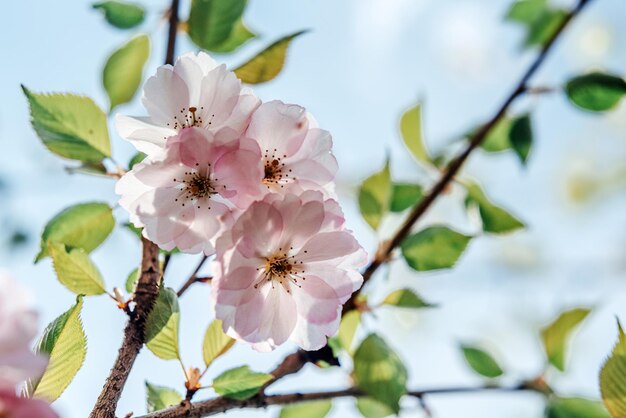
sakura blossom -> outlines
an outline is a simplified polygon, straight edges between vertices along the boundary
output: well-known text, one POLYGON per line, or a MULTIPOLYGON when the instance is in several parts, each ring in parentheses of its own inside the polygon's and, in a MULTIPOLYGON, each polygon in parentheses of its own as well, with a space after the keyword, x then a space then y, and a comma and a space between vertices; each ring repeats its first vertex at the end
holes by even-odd
POLYGON ((257 162, 261 159, 259 146, 250 139, 238 137, 238 133, 227 127, 214 133, 205 129, 193 127, 182 130, 180 134, 169 139, 164 149, 135 166, 118 181, 115 192, 121 196, 119 203, 130 213, 130 221, 137 227, 143 228, 143 234, 164 249, 170 250, 176 247, 182 251, 192 253, 203 252, 207 255, 213 254, 216 237, 231 225, 236 214, 257 198, 262 197, 263 191, 260 183, 263 173, 257 162))
POLYGON ((164 65, 158 68, 156 74, 146 81, 143 92, 142 101, 148 112, 149 117, 132 117, 121 115, 116 116, 116 127, 121 136, 130 141, 138 150, 150 155, 163 148, 168 138, 189 127, 199 127, 215 132, 226 126, 241 134, 247 127, 251 113, 259 106, 260 102, 252 93, 250 89, 243 88, 234 73, 228 70, 224 64, 220 65, 204 52, 196 54, 188 53, 180 56, 174 65, 164 65))
POLYGON ((214 265, 213 295, 216 317, 223 321, 224 331, 232 337, 252 344, 258 351, 269 351, 289 340, 306 350, 315 350, 324 346, 328 337, 336 333, 340 324, 342 306, 364 281, 358 269, 367 262, 367 255, 349 230, 345 230, 343 214, 336 200, 326 199, 319 191, 307 191, 299 195, 273 193, 254 203, 240 216, 231 229, 223 234, 217 241, 214 265))
POLYGON ((263 157, 261 164, 264 170, 263 183, 269 192, 288 193, 299 193, 306 190, 318 190, 324 192, 327 197, 334 197, 333 182, 337 169, 337 162, 331 151, 332 139, 329 132, 318 128, 316 120, 302 107, 294 104, 286 104, 280 101, 271 101, 261 105, 253 114, 245 136, 258 141, 263 157))
POLYGON ((58 416, 45 401, 37 399, 31 399, 18 396, 14 389, 0 389, 0 417, 5 418, 58 418, 58 416))

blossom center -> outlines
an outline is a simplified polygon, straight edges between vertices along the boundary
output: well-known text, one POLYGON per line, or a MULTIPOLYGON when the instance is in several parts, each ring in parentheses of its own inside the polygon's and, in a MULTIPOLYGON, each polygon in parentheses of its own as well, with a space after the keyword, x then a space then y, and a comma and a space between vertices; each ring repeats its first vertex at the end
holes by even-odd
MULTIPOLYGON (((282 247, 277 255, 265 258, 264 266, 256 270, 263 270, 263 274, 260 281, 254 285, 255 290, 260 285, 270 282, 273 288, 276 281, 284 287, 287 293, 291 293, 290 284, 301 287, 297 280, 307 280, 303 275, 306 270, 302 267, 303 262, 296 259, 295 256, 290 256, 286 253, 282 253, 282 247)), ((294 250, 291 246, 290 250, 294 250)))
MULTIPOLYGON (((182 206, 185 206, 185 203, 189 201, 199 201, 200 199, 209 198, 213 195, 218 194, 217 189, 217 178, 211 179, 210 172, 210 168, 211 164, 208 164, 207 170, 193 170, 184 173, 184 178, 180 180, 174 178, 173 181, 182 185, 182 194, 174 200, 177 202, 182 199, 182 206)), ((207 209, 211 209, 210 205, 207 209)))
MULTIPOLYGON (((205 109, 202 105, 199 109, 194 106, 186 108, 182 108, 179 113, 173 116, 173 123, 167 123, 167 126, 177 130, 181 130, 185 128, 194 127, 202 127, 204 123, 203 117, 199 114, 199 110, 201 111, 205 109)), ((208 121, 208 125, 212 125, 212 121, 208 121)), ((215 116, 213 113, 211 117, 212 120, 215 116)))
POLYGON ((286 169, 285 163, 281 160, 287 156, 285 154, 281 157, 276 155, 277 150, 275 148, 271 154, 269 150, 265 150, 264 157, 265 162, 264 167, 264 174, 263 183, 269 188, 273 185, 280 185, 281 188, 285 187, 283 183, 296 179, 291 176, 291 169, 286 169))

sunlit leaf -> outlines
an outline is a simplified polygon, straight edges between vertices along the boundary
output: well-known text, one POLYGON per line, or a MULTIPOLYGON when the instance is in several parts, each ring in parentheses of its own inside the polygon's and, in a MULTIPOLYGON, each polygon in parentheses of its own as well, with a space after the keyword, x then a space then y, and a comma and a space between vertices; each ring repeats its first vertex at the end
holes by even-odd
POLYGON ((405 239, 401 246, 402 253, 409 266, 418 271, 423 271, 449 268, 454 265, 466 248, 471 238, 444 226, 433 226, 412 235, 405 239))
POLYGON ((32 126, 46 147, 52 152, 63 157, 88 162, 98 162, 111 155, 110 143, 107 125, 106 115, 90 98, 69 94, 36 94, 21 86, 29 102, 32 126))
POLYGON ((477 205, 481 217, 483 230, 492 233, 508 233, 524 227, 525 225, 517 218, 502 208, 492 203, 478 184, 474 183, 468 182, 467 187, 468 194, 465 203, 468 206, 473 204, 477 205))
POLYGON ((223 53, 227 53, 232 52, 239 48, 245 43, 250 40, 255 38, 256 34, 249 29, 246 25, 244 21, 240 18, 235 24, 232 29, 231 33, 226 41, 212 49, 213 52, 223 53))
POLYGON ((618 321, 618 339, 609 358, 605 362, 600 373, 600 387, 603 401, 606 407, 614 418, 622 417, 626 416, 626 337, 620 323, 618 321))
POLYGON ((133 38, 114 52, 108 59, 103 70, 103 84, 109 98, 111 110, 118 105, 131 101, 140 85, 142 80, 143 68, 149 56, 150 50, 150 42, 147 35, 140 35, 133 38))
POLYGON ((321 401, 316 401, 290 405, 283 407, 278 418, 325 418, 332 408, 332 402, 329 400, 319 400, 321 401))
POLYGON ((140 269, 136 268, 128 275, 126 280, 125 283, 125 288, 128 293, 134 293, 139 277, 139 270, 140 269))
POLYGON ((178 299, 175 291, 169 288, 162 288, 160 292, 154 307, 147 319, 145 335, 146 346, 158 357, 166 360, 179 358, 178 327, 179 329, 179 308, 178 299))
POLYGON ((393 183, 392 194, 390 206, 390 210, 393 212, 401 212, 415 205, 423 196, 423 190, 421 186, 417 184, 401 183, 393 183))
POLYGON ((42 234, 40 245, 41 249, 34 262, 36 262, 44 258, 48 255, 48 244, 52 242, 65 244, 73 248, 81 248, 87 252, 91 252, 96 248, 109 236, 115 225, 111 207, 104 203, 85 203, 75 205, 68 208, 59 213, 47 223, 42 234))
POLYGON ((433 306, 425 301, 418 295, 410 289, 399 289, 392 292, 386 296, 382 303, 384 305, 388 305, 397 307, 410 308, 424 308, 433 306))
MULTIPOLYGON (((560 398, 556 397, 550 399, 546 409, 546 418, 611 418, 603 406, 601 402, 580 398, 560 398)), ((624 415, 614 415, 615 418, 620 417, 624 415)))
MULTIPOLYGON (((481 143, 480 147, 487 152, 500 152, 505 151, 511 148, 511 144, 509 138, 511 127, 513 122, 511 118, 505 116, 498 121, 489 131, 481 143)), ((477 129, 475 129, 467 135, 468 137, 473 135, 477 129)))
POLYGON ((615 107, 626 94, 626 81, 621 77, 609 74, 595 72, 588 74, 576 77, 568 81, 565 88, 566 93, 570 101, 579 107, 586 110, 599 112, 609 110, 615 107))
POLYGON ((490 354, 483 350, 476 347, 468 346, 462 346, 461 348, 466 361, 471 368, 480 375, 490 378, 495 378, 502 375, 503 371, 496 361, 490 354))
POLYGON ((383 403, 391 408, 394 413, 399 413, 399 399, 406 393, 407 371, 401 360, 381 338, 371 333, 361 344, 354 354, 354 376, 357 386, 367 393, 370 397, 383 403))
POLYGON ((64 286, 77 295, 81 294, 86 296, 103 294, 106 293, 105 285, 102 277, 97 267, 90 259, 87 253, 82 248, 69 248, 64 244, 52 242, 48 244, 48 250, 53 262, 54 269, 59 280, 64 286))
POLYGON ((242 82, 250 84, 257 84, 269 81, 276 77, 283 68, 286 58, 288 47, 293 39, 307 32, 305 31, 300 31, 293 34, 283 37, 269 46, 254 57, 234 70, 235 74, 240 78, 242 82))
POLYGON ((532 128, 531 124, 530 115, 527 114, 517 118, 513 121, 509 135, 509 139, 512 147, 516 154, 524 165, 526 164, 531 148, 533 140, 532 128))
POLYGON ((211 51, 219 51, 230 38, 246 7, 246 0, 192 0, 189 18, 187 23, 188 33, 192 41, 201 48, 211 51))
POLYGON ((356 406, 358 410, 364 418, 385 418, 392 415, 395 415, 393 410, 389 406, 374 399, 367 397, 359 397, 356 402, 356 406))
POLYGON ((147 410, 149 413, 161 410, 171 406, 179 404, 182 402, 183 398, 176 390, 166 387, 151 384, 146 381, 145 383, 147 392, 147 410))
POLYGON ((35 352, 49 356, 49 363, 40 379, 27 382, 26 393, 30 396, 39 397, 51 402, 57 399, 64 391, 71 382, 82 365, 86 355, 86 337, 81 322, 80 315, 83 303, 81 295, 79 296, 75 305, 48 325, 44 331, 42 336, 36 345, 35 352))
POLYGON ((340 343, 341 347, 349 353, 352 353, 352 347, 354 343, 354 338, 355 336, 361 321, 361 313, 357 310, 353 310, 348 312, 342 317, 341 322, 337 336, 340 343))
POLYGON ((430 163, 430 158, 424 142, 422 131, 421 105, 419 104, 407 110, 401 117, 400 126, 401 133, 404 143, 411 153, 418 161, 423 162, 430 163))
POLYGON ((215 319, 208 327, 205 333, 203 344, 203 357, 205 364, 207 367, 217 358, 229 350, 236 341, 224 333, 222 327, 222 321, 215 319))
POLYGON ((273 378, 271 374, 252 372, 248 366, 241 366, 227 371, 218 376, 213 382, 212 386, 216 393, 219 395, 238 400, 244 400, 256 395, 262 386, 273 378))
POLYGON ((361 185, 358 198, 360 211, 366 222, 376 231, 383 217, 389 210, 391 195, 392 191, 391 186, 391 179, 389 167, 389 161, 387 161, 383 169, 367 178, 361 185))
POLYGON ((145 10, 140 4, 120 1, 104 1, 102 2, 94 3, 92 7, 95 9, 101 10, 104 14, 104 16, 108 23, 117 28, 124 29, 129 29, 137 26, 143 22, 145 15, 145 10))
POLYGON ((560 371, 565 371, 565 359, 568 341, 570 335, 575 329, 587 316, 591 310, 586 308, 577 308, 561 313, 557 319, 546 327, 541 330, 541 335, 548 361, 560 371))

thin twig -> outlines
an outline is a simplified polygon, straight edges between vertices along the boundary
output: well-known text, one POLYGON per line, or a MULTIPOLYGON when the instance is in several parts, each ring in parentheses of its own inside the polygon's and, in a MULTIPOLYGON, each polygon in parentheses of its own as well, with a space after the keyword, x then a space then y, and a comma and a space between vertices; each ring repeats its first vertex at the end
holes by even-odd
MULTIPOLYGON (((361 390, 354 387, 345 390, 329 391, 310 393, 298 393, 266 396, 258 395, 246 400, 235 400, 221 397, 189 404, 173 406, 159 411, 147 414, 137 418, 199 418, 223 413, 231 409, 252 408, 262 408, 274 405, 283 405, 329 399, 333 399, 345 397, 357 397, 368 396, 361 390)), ((522 383, 515 386, 492 386, 439 388, 411 391, 406 395, 420 399, 428 395, 472 393, 488 391, 501 392, 539 391, 533 387, 522 383)))
POLYGON ((203 256, 197 266, 192 273, 188 279, 181 287, 177 292, 177 296, 180 297, 184 294, 191 285, 199 281, 205 282, 211 278, 203 278, 201 279, 197 276, 200 270, 209 257, 207 256, 203 256))

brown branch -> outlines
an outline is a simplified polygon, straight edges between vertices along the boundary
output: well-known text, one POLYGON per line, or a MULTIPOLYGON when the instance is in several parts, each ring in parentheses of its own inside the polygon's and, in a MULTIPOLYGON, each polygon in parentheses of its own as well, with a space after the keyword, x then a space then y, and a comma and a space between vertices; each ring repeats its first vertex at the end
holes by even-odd
MULTIPOLYGON (((142 250, 141 273, 137 283, 134 299, 135 305, 134 310, 129 313, 129 320, 124 331, 124 337, 122 345, 119 350, 117 358, 106 380, 103 388, 89 417, 94 418, 115 418, 115 412, 121 394, 137 356, 143 345, 146 320, 152 309, 158 296, 161 273, 159 263, 159 249, 157 245, 142 237, 142 250)), ((172 0, 169 16, 169 26, 166 59, 165 64, 172 64, 174 60, 176 36, 179 19, 179 0, 172 0)))
MULTIPOLYGON (((174 406, 142 416, 137 418, 199 418, 223 413, 231 409, 254 408, 262 408, 274 405, 283 405, 346 397, 357 397, 368 396, 361 390, 355 387, 343 390, 309 393, 298 393, 266 396, 261 394, 246 400, 235 400, 221 397, 189 404, 174 406)), ((405 395, 421 399, 428 395, 447 394, 473 393, 486 391, 505 392, 535 391, 543 393, 537 387, 524 383, 514 386, 506 387, 502 386, 454 387, 410 391, 405 395)))
POLYGON ((210 277, 203 277, 201 278, 197 276, 200 270, 209 257, 203 256, 202 258, 188 279, 181 287, 177 292, 177 296, 180 297, 186 292, 191 285, 197 282, 206 282, 210 280, 210 277))

